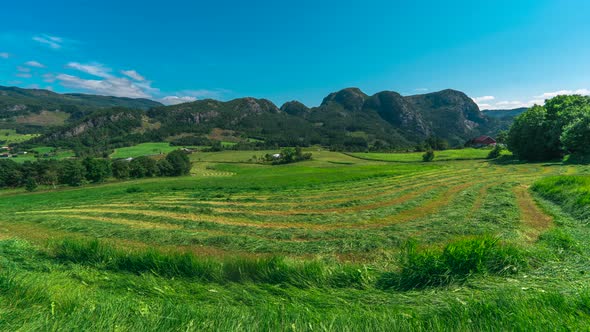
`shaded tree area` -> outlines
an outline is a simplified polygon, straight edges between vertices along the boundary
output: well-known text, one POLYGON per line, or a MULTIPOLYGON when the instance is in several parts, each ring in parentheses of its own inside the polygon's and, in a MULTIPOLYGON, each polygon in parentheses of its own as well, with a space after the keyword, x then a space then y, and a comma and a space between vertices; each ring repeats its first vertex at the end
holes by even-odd
POLYGON ((21 164, 9 159, 0 159, 0 188, 11 188, 24 187, 30 191, 36 190, 38 185, 53 186, 61 185, 78 186, 88 183, 101 183, 113 177, 119 179, 140 178, 162 176, 182 176, 190 173, 191 165, 189 158, 179 149, 168 154, 165 159, 157 160, 147 157, 139 157, 132 160, 118 160, 112 161, 108 159, 94 158, 55 160, 42 160, 31 162, 27 161, 21 164))
POLYGON ((509 149, 518 159, 534 161, 550 160, 560 158, 567 154, 571 154, 575 156, 587 156, 590 152, 588 145, 590 141, 590 97, 577 95, 559 96, 546 101, 544 106, 536 105, 517 117, 508 133, 506 141, 509 149))

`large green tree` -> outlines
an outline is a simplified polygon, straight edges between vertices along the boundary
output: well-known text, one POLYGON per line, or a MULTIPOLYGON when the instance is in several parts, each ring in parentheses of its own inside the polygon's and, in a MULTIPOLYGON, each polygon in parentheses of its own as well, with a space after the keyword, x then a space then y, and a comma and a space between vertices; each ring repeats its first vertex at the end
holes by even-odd
POLYGON ((575 155, 590 155, 590 111, 582 114, 569 124, 565 126, 560 137, 563 147, 566 151, 575 155))
POLYGON ((534 106, 516 118, 508 134, 507 144, 509 149, 520 159, 533 161, 548 160, 558 158, 567 153, 573 153, 588 154, 590 150, 585 147, 590 139, 588 135, 590 131, 585 129, 587 118, 590 113, 590 97, 576 95, 556 96, 546 101, 545 106, 534 106))
POLYGON ((166 175, 177 176, 186 175, 190 173, 191 168, 191 164, 190 160, 187 155, 187 154, 180 150, 176 150, 169 153, 166 157, 166 159, 169 163, 171 167, 170 174, 164 174, 166 175))
POLYGON ((544 107, 536 105, 517 117, 509 131, 507 143, 509 149, 520 159, 534 161, 552 159, 560 155, 559 149, 552 146, 550 135, 550 124, 547 120, 547 112, 544 107))
POLYGON ((83 162, 86 169, 86 179, 91 182, 96 183, 104 182, 108 178, 112 175, 112 170, 111 163, 108 159, 90 158, 86 158, 83 162))

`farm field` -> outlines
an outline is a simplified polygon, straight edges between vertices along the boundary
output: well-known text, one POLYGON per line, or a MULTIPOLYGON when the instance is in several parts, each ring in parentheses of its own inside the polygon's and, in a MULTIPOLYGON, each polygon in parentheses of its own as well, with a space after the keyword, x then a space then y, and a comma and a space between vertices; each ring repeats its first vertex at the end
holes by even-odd
POLYGON ((39 135, 29 134, 19 134, 13 129, 0 129, 0 141, 3 145, 7 145, 16 143, 20 143, 26 141, 35 137, 39 135))
POLYGON ((38 152, 40 156, 39 158, 36 158, 34 154, 28 153, 30 154, 20 154, 15 158, 11 158, 11 160, 21 163, 28 161, 32 162, 37 160, 50 159, 55 159, 59 160, 74 157, 75 153, 71 150, 59 149, 56 152, 54 147, 38 147, 31 150, 38 152), (49 154, 49 157, 44 157, 44 154, 49 154))
POLYGON ((162 154, 166 154, 179 148, 176 146, 172 146, 168 143, 143 143, 128 147, 118 148, 112 153, 110 157, 114 159, 125 158, 133 158, 141 156, 155 155, 162 154))
MULTIPOLYGON (((466 148, 464 149, 452 149, 441 151, 435 151, 435 161, 463 160, 478 159, 485 159, 488 155, 491 149, 484 149, 466 148)), ((421 162, 424 152, 409 152, 407 153, 352 153, 349 155, 364 159, 381 161, 404 162, 421 162)), ((508 154, 509 152, 504 151, 503 154, 508 154)))
POLYGON ((30 193, 12 190, 0 193, 0 330, 76 330, 88 328, 103 330, 318 330, 322 331, 409 330, 528 330, 540 326, 549 330, 584 330, 590 323, 590 298, 588 229, 582 221, 584 215, 573 213, 557 194, 547 195, 557 178, 577 178, 571 185, 587 186, 588 167, 578 165, 497 163, 475 158, 470 160, 415 162, 384 154, 345 154, 311 149, 313 160, 289 165, 271 166, 249 163, 250 158, 274 151, 232 151, 193 153, 193 176, 178 178, 155 178, 30 193), (446 274, 447 279, 420 285, 419 270, 405 275, 402 257, 436 259, 437 253, 466 245, 484 245, 493 254, 510 252, 515 255, 495 256, 492 267, 465 274, 446 274), (417 282, 410 288, 397 287, 396 280, 417 282), (407 161, 401 164, 367 160, 366 155, 385 161, 407 161), (412 249, 425 254, 414 256, 412 249))

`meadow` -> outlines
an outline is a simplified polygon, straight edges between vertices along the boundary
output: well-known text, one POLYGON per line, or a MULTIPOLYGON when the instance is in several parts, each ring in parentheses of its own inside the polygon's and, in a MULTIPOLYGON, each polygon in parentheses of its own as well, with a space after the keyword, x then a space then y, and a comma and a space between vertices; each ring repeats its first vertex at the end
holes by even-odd
POLYGON ((0 191, 0 329, 5 330, 253 330, 311 331, 514 330, 584 330, 590 325, 590 267, 586 264, 590 251, 587 240, 590 233, 578 203, 584 200, 571 195, 588 189, 588 167, 555 163, 488 162, 471 150, 448 151, 458 161, 412 162, 413 155, 345 154, 313 149, 313 160, 277 166, 257 164, 253 158, 273 151, 198 152, 191 155, 194 165, 191 177, 155 178, 26 193, 21 190, 0 191), (554 192, 560 183, 569 183, 564 192, 554 192))
POLYGON ((17 133, 14 129, 0 129, 0 142, 2 142, 2 145, 7 145, 24 142, 37 136, 39 135, 29 134, 21 134, 17 133))
POLYGON ((141 156, 166 154, 179 148, 179 147, 172 146, 168 143, 164 142, 158 142, 154 143, 143 143, 128 147, 119 148, 114 151, 110 157, 114 159, 125 158, 133 158, 141 156))
MULTIPOLYGON (((479 149, 473 148, 467 148, 463 149, 452 149, 440 151, 435 151, 435 160, 438 161, 461 160, 486 159, 491 150, 483 148, 479 149)), ((400 162, 417 162, 422 161, 423 152, 407 152, 405 153, 352 153, 351 155, 355 157, 370 160, 400 162)), ((502 154, 507 155, 510 153, 506 151, 502 154)))

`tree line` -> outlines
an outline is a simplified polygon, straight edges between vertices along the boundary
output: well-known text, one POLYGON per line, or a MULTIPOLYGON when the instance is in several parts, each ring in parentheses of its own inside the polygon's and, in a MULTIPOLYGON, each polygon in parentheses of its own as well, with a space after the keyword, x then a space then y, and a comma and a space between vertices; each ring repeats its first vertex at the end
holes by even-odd
POLYGON ((80 186, 86 183, 101 183, 112 177, 119 179, 139 178, 161 176, 180 176, 189 174, 191 166, 188 156, 180 150, 169 152, 164 159, 156 160, 145 156, 127 160, 113 160, 98 158, 94 158, 55 160, 41 160, 19 164, 9 159, 0 159, 0 188, 11 188, 24 187, 30 191, 34 191, 38 185, 43 185, 55 187, 59 185, 80 186))
POLYGON ((508 133, 507 146, 517 158, 524 160, 537 161, 557 159, 569 154, 578 157, 586 157, 590 155, 590 97, 578 95, 564 95, 555 97, 546 101, 544 106, 535 105, 516 118, 508 133))

